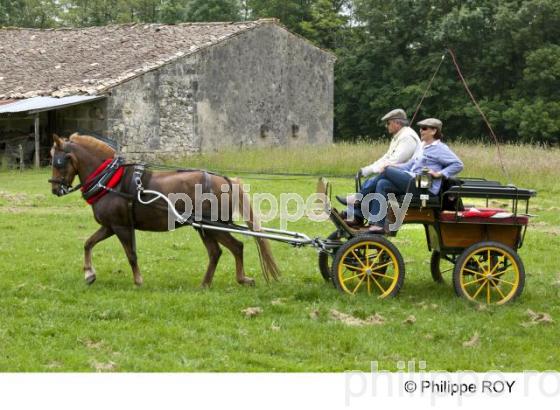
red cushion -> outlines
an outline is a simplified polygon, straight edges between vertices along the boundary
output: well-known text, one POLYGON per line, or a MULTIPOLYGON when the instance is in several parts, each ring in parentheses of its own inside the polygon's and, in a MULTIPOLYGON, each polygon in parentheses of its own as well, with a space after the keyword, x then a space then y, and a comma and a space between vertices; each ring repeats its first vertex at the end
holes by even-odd
MULTIPOLYGON (((463 212, 458 212, 458 216, 456 219, 456 212, 452 211, 444 211, 440 213, 439 219, 443 222, 453 222, 457 221, 471 223, 482 223, 486 224, 490 223, 497 224, 510 224, 527 225, 528 223, 529 217, 525 215, 520 215, 503 218, 495 218, 489 215, 499 212, 509 212, 505 210, 497 208, 475 208, 489 216, 464 217, 462 216, 463 212)), ((464 210, 468 211, 469 209, 464 210)))

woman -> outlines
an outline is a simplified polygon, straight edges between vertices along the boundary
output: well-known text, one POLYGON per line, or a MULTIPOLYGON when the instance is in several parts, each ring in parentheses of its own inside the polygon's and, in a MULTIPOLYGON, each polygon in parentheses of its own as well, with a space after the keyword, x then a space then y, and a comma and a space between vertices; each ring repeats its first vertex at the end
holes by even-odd
MULTIPOLYGON (((422 147, 412 159, 404 164, 388 166, 384 168, 370 188, 372 192, 383 195, 386 199, 388 193, 400 194, 411 193, 415 195, 419 194, 415 184, 416 175, 422 174, 424 168, 428 168, 428 172, 434 179, 430 189, 430 194, 437 195, 441 187, 442 177, 451 178, 463 170, 463 163, 451 149, 444 143, 440 141, 442 137, 442 122, 434 118, 429 118, 419 122, 422 147)), ((385 217, 378 221, 373 221, 373 217, 377 217, 382 206, 378 200, 373 199, 369 203, 369 233, 384 233, 385 217)), ((357 209, 355 214, 362 214, 357 209)))

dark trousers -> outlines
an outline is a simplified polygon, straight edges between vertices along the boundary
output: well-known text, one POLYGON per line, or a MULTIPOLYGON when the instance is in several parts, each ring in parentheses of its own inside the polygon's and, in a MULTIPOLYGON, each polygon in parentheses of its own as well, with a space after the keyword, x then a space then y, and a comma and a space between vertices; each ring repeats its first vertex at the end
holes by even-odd
MULTIPOLYGON (((415 195, 418 194, 414 181, 414 177, 397 167, 387 167, 382 173, 366 181, 362 186, 360 193, 365 196, 371 193, 376 193, 382 195, 386 200, 389 193, 400 194, 411 193, 415 195)), ((380 213, 382 206, 380 201, 374 198, 369 203, 369 215, 364 215, 359 207, 354 207, 354 216, 367 218, 369 223, 384 227, 385 221, 385 217, 375 223, 372 219, 380 213)))

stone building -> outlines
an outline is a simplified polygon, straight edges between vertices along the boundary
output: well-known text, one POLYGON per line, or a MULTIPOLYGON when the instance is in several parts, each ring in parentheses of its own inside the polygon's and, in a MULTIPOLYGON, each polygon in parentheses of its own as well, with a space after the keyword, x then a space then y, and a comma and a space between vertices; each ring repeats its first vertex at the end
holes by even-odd
POLYGON ((230 23, 205 23, 170 25, 146 24, 51 30, 8 28, 0 29, 0 148, 7 147, 12 139, 30 135, 37 138, 30 147, 38 146, 43 154, 51 144, 49 135, 54 132, 67 135, 76 131, 116 141, 128 159, 152 159, 156 157, 170 157, 234 147, 257 147, 277 145, 320 144, 332 142, 333 128, 333 76, 334 56, 286 29, 272 18, 250 22, 230 23))

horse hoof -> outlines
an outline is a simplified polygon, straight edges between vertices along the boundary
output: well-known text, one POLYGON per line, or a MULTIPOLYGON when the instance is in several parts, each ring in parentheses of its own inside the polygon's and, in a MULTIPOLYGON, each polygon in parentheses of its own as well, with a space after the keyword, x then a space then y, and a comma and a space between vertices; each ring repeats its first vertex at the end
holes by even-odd
POLYGON ((96 279, 96 275, 91 275, 86 278, 85 279, 87 285, 90 285, 94 283, 96 279))
POLYGON ((142 286, 143 282, 143 279, 141 278, 139 279, 134 281, 135 285, 138 287, 142 286))
POLYGON ((251 287, 255 286, 255 280, 251 278, 247 277, 245 277, 239 281, 240 284, 246 286, 251 286, 251 287))

